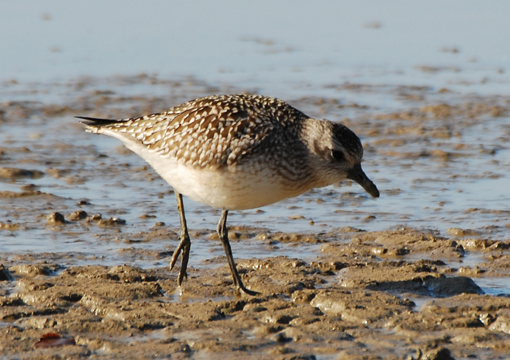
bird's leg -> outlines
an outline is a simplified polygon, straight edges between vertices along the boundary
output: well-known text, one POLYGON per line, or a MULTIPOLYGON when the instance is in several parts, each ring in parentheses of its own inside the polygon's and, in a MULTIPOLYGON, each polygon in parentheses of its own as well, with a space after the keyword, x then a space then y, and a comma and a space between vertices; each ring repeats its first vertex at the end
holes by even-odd
POLYGON ((181 267, 178 278, 178 285, 181 286, 183 279, 188 276, 186 272, 189 258, 191 242, 189 237, 187 225, 184 210, 183 199, 181 194, 176 191, 175 192, 177 203, 178 210, 180 218, 181 232, 180 237, 180 241, 177 247, 174 252, 171 260, 170 269, 172 270, 180 254, 182 251, 181 267))
POLYGON ((238 293, 243 292, 249 295, 257 295, 260 293, 246 289, 237 270, 236 265, 234 260, 229 242, 228 236, 228 232, 226 224, 228 212, 228 210, 223 210, 218 224, 217 231, 222 244, 225 251, 226 255, 232 275, 235 287, 238 293))

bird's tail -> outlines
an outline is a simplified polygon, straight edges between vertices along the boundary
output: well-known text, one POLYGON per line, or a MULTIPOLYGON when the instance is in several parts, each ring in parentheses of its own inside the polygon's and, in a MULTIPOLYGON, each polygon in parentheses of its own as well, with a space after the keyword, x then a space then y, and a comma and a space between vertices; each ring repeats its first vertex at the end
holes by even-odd
POLYGON ((113 119, 109 119, 97 118, 81 116, 75 116, 75 118, 77 118, 85 120, 86 121, 80 121, 87 126, 85 131, 92 133, 99 133, 100 128, 106 125, 119 122, 119 120, 113 119))

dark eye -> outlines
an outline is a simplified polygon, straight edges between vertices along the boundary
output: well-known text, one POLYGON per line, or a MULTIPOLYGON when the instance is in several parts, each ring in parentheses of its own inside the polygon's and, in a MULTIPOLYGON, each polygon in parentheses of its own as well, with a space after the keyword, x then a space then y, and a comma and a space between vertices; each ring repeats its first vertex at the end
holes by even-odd
POLYGON ((332 150, 332 154, 333 158, 337 161, 343 161, 345 160, 345 156, 343 152, 339 150, 332 150))

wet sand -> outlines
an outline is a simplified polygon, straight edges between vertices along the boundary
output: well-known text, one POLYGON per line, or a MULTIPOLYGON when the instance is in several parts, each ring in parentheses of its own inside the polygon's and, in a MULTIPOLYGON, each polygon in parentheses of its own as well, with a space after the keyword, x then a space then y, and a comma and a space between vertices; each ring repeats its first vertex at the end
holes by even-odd
MULTIPOLYGON (((158 180, 156 174, 119 145, 112 155, 84 140, 83 127, 71 119, 75 115, 118 117, 154 112, 204 94, 233 92, 231 88, 215 88, 197 81, 179 82, 141 76, 116 79, 119 85, 149 83, 173 89, 160 96, 127 96, 89 78, 56 86, 80 94, 57 101, 28 102, 17 84, 3 84, 20 100, 0 103, 0 130, 5 134, 0 149, 0 211, 0 236, 10 247, 0 258, 0 352, 7 359, 23 358, 44 359, 69 358, 140 359, 146 358, 199 359, 239 358, 246 359, 506 359, 510 351, 510 302, 508 281, 510 274, 509 210, 490 206, 441 212, 444 205, 438 204, 439 218, 425 218, 419 223, 368 231, 363 227, 392 218, 392 214, 371 210, 370 200, 347 183, 337 192, 326 190, 308 195, 318 208, 337 201, 339 222, 322 227, 320 217, 298 206, 298 215, 288 214, 288 222, 316 223, 310 232, 278 231, 256 221, 257 213, 241 218, 247 226, 230 226, 232 248, 245 286, 262 294, 254 297, 235 295, 227 262, 221 251, 202 251, 197 262, 192 251, 189 277, 180 290, 176 286, 177 271, 166 267, 179 238, 175 209, 161 215, 162 201, 169 208, 175 207, 172 191, 158 180), (113 197, 104 199, 104 191, 92 185, 97 178, 107 181, 113 197), (56 333, 69 342, 39 341, 45 334, 56 333), (450 214, 459 224, 440 232, 450 214), (27 125, 26 145, 14 129, 27 125), (131 192, 143 188, 148 192, 145 200, 137 199, 131 192), (469 217, 484 225, 471 228, 462 220, 469 217), (502 283, 502 291, 479 284, 502 283), (17 242, 30 244, 29 249, 16 247, 17 242), (123 201, 133 196, 128 208, 123 201), (257 256, 250 256, 250 249, 256 249, 257 256), (281 249, 293 250, 281 256, 281 249)), ((425 178, 413 185, 426 192, 431 183, 446 187, 454 179, 502 178, 509 163, 497 163, 494 170, 466 170, 461 163, 495 162, 494 154, 507 149, 510 132, 508 125, 510 102, 499 96, 462 95, 416 87, 398 87, 390 90, 408 104, 394 113, 324 98, 295 99, 291 102, 309 114, 340 120, 364 138, 366 160, 388 168, 410 164, 442 168, 443 176, 425 178), (499 146, 466 142, 465 130, 503 119, 508 122, 499 135, 499 146)), ((220 247, 213 227, 192 226, 192 246, 220 247)), ((397 198, 405 189, 385 187, 384 177, 379 184, 382 198, 397 198)), ((387 90, 373 86, 339 85, 343 90, 364 93, 387 90)), ((190 216, 201 218, 205 214, 194 210, 190 216)))
POLYGON ((278 242, 283 237, 295 239, 296 247, 305 240, 323 243, 315 261, 269 256, 262 260, 238 259, 238 266, 246 285, 262 294, 254 297, 235 295, 229 271, 224 259, 212 259, 218 266, 204 271, 191 269, 180 296, 176 285, 176 273, 163 268, 145 270, 127 265, 112 266, 62 266, 64 254, 12 255, 1 270, 2 281, 0 343, 4 356, 42 359, 65 358, 201 358, 294 359, 333 358, 372 359, 386 358, 443 359, 455 358, 504 359, 510 350, 510 300, 508 296, 485 295, 471 278, 509 276, 509 241, 490 242, 479 239, 459 241, 442 238, 409 229, 369 233, 348 231, 351 241, 338 244, 335 232, 311 239, 295 234, 281 234, 261 240, 260 232, 247 229, 234 229, 241 238, 236 247, 247 241, 278 242), (34 348, 40 337, 50 331, 74 339, 76 344, 46 349, 34 348), (481 255, 481 261, 473 266, 452 267, 446 264, 450 258, 462 258, 467 250, 481 255), (411 257, 421 260, 405 260, 411 257))

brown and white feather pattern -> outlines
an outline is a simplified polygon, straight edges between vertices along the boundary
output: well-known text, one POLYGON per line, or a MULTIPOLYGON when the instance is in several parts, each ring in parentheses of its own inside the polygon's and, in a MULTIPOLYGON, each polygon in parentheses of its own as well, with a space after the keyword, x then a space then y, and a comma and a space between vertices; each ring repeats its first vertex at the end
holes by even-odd
MULTIPOLYGON (((221 95, 201 98, 170 109, 164 112, 128 119, 102 126, 102 129, 109 129, 122 133, 130 134, 152 151, 163 157, 172 157, 189 166, 204 168, 216 168, 228 165, 238 166, 246 156, 265 156, 267 161, 274 157, 281 159, 281 152, 290 144, 299 151, 299 141, 300 123, 308 117, 298 110, 275 98, 253 95, 221 95)), ((304 155, 306 150, 302 149, 304 155)))

